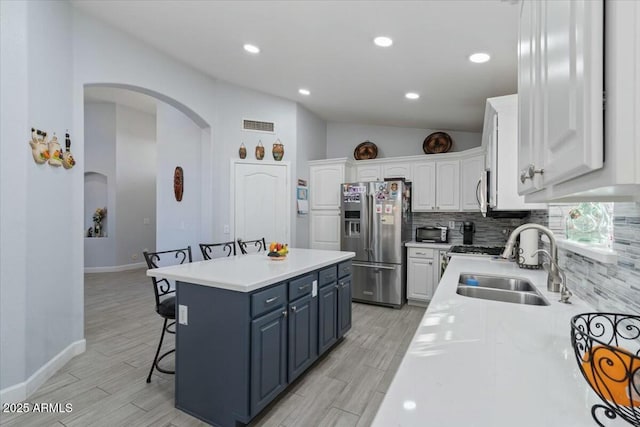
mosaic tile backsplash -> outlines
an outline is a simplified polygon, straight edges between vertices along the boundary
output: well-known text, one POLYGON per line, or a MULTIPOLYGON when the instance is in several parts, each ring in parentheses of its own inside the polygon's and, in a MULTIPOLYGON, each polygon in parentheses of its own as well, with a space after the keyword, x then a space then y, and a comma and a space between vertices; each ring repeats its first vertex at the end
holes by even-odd
MULTIPOLYGON (((585 300, 598 311, 606 311, 635 314, 640 314, 640 203, 614 203, 612 208, 613 214, 613 242, 612 247, 618 254, 617 264, 604 264, 566 250, 559 250, 559 256, 560 265, 566 271, 569 287, 576 295, 585 300)), ((551 205, 549 211, 548 223, 557 235, 564 235, 563 217, 567 205, 551 205)))
POLYGON ((530 216, 523 219, 501 219, 485 218, 478 212, 453 212, 449 213, 441 212, 413 212, 413 235, 415 238, 415 228, 425 226, 448 226, 448 221, 455 221, 456 225, 455 229, 449 229, 449 243, 456 245, 461 245, 463 241, 463 236, 459 231, 461 226, 464 221, 470 221, 474 223, 476 231, 474 235, 473 244, 484 246, 503 246, 505 243, 511 231, 520 225, 529 222, 534 222, 543 224, 547 224, 547 211, 540 210, 532 212, 530 216))

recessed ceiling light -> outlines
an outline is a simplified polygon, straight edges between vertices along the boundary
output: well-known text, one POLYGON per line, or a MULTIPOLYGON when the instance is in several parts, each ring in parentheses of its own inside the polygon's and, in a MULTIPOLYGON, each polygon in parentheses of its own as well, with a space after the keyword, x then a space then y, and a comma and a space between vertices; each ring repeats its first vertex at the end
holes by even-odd
POLYGON ((302 95, 308 96, 309 94, 310 96, 310 91, 308 89, 300 88, 298 92, 302 95))
POLYGON ((244 50, 250 53, 255 54, 259 53, 260 51, 259 47, 256 46, 251 44, 244 44, 243 49, 244 47, 244 50))
POLYGON ((470 61, 476 63, 484 63, 489 61, 490 59, 490 55, 486 53, 475 53, 471 55, 470 54, 469 59, 470 61))
POLYGON ((420 95, 417 93, 411 92, 409 92, 405 94, 405 97, 412 100, 419 99, 420 95))
POLYGON ((383 36, 379 36, 374 39, 374 43, 378 46, 383 47, 388 47, 392 45, 393 44, 393 40, 391 38, 383 36))

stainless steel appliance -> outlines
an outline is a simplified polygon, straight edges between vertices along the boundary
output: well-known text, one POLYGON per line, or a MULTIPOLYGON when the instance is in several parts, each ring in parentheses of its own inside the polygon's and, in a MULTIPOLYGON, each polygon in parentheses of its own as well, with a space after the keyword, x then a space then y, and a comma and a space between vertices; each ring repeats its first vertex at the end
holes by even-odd
POLYGON ((495 185, 495 174, 488 170, 483 170, 476 188, 476 197, 480 211, 483 217, 498 218, 524 218, 531 214, 529 210, 495 210, 495 199, 497 195, 497 189, 495 185))
POLYGON ((399 307, 406 301, 406 252, 403 244, 410 240, 412 225, 410 211, 410 184, 401 180, 392 181, 347 183, 342 184, 342 209, 341 250, 356 252, 352 262, 352 284, 353 300, 399 307))
POLYGON ((448 227, 417 227, 416 230, 415 241, 418 242, 443 243, 448 243, 448 227))

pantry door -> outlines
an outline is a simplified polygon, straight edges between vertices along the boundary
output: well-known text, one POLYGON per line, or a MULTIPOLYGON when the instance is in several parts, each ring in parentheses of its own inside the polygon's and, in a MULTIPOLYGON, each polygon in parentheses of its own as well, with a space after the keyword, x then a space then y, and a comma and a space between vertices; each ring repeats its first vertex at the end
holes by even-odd
POLYGON ((290 237, 290 197, 291 199, 289 172, 289 162, 267 162, 233 161, 232 168, 233 199, 231 218, 234 224, 234 231, 235 239, 254 240, 264 237, 267 242, 276 241, 291 244, 290 237))

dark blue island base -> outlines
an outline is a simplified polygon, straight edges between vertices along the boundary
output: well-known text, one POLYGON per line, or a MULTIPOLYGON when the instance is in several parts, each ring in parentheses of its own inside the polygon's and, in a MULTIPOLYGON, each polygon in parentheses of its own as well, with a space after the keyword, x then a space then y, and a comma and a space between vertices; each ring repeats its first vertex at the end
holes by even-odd
POLYGON ((208 286, 179 281, 177 285, 177 306, 187 306, 186 326, 182 319, 177 323, 175 397, 177 408, 214 426, 233 427, 247 424, 340 339, 351 328, 351 261, 346 261, 250 292, 239 292, 208 286))

